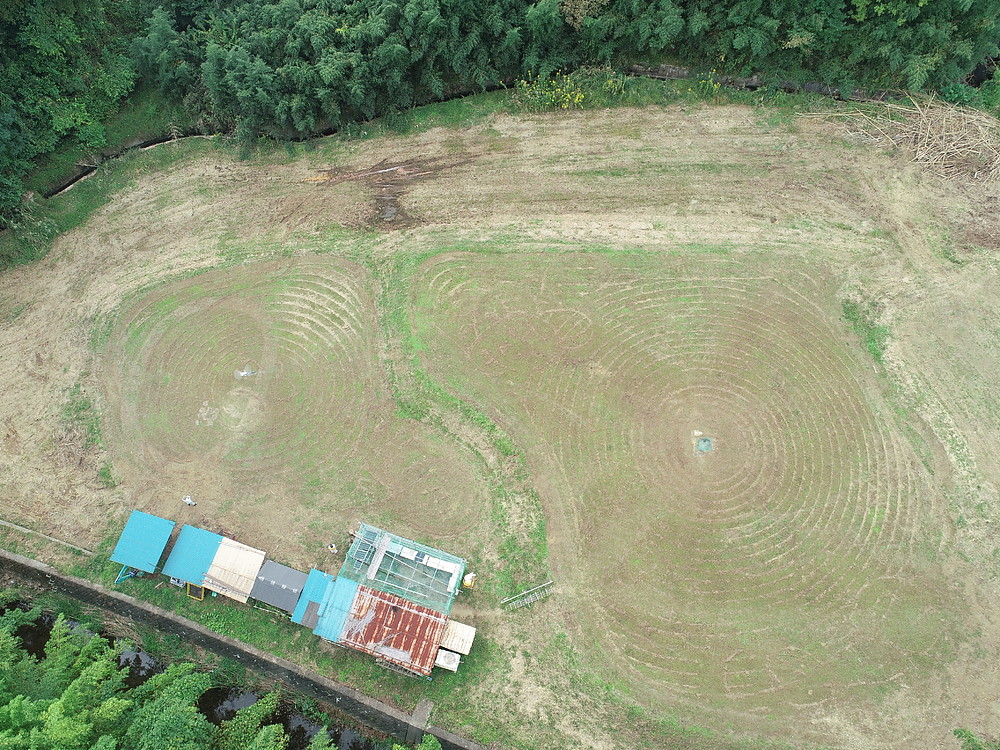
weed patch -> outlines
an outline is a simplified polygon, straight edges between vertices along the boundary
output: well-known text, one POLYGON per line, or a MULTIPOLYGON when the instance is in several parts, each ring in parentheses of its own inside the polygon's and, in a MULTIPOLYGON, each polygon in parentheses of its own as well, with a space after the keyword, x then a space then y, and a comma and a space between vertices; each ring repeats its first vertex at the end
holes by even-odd
POLYGON ((529 74, 528 78, 515 81, 513 100, 515 108, 522 111, 535 112, 553 109, 564 110, 581 108, 586 95, 581 87, 570 75, 558 74, 550 77, 539 74, 533 77, 529 74))
POLYGON ((106 461, 100 468, 97 475, 98 480, 106 489, 112 489, 121 483, 121 479, 113 473, 113 468, 110 462, 106 461))
POLYGON ((876 312, 873 307, 869 304, 852 300, 844 300, 842 303, 843 317, 851 326, 858 335, 864 347, 878 364, 883 364, 884 355, 887 341, 890 334, 889 328, 878 323, 876 312))
POLYGON ((67 428, 77 432, 82 436, 83 448, 102 445, 100 422, 98 413, 94 403, 83 391, 81 385, 78 381, 68 392, 67 400, 62 412, 63 421, 67 428))

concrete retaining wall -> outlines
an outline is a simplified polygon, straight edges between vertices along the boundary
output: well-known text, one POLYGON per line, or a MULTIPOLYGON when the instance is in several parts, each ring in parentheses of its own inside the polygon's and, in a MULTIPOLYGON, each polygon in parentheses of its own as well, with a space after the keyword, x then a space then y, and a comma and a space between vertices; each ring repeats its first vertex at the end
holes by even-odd
POLYGON ((46 564, 0 549, 0 571, 59 592, 115 615, 123 616, 161 631, 178 635, 196 645, 220 656, 235 660, 251 670, 272 676, 289 686, 294 691, 334 706, 363 724, 405 742, 417 744, 427 732, 437 736, 445 750, 486 750, 483 746, 438 728, 426 726, 429 709, 426 702, 422 702, 412 716, 314 672, 236 640, 216 633, 201 625, 168 611, 89 581, 60 573, 46 564))

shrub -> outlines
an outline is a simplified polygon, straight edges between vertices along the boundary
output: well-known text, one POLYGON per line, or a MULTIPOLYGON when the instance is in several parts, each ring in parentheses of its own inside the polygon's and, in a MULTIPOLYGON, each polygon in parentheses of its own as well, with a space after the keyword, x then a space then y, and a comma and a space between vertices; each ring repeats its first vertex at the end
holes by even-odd
POLYGON ((528 111, 539 111, 555 109, 567 110, 581 108, 585 97, 584 92, 571 76, 560 73, 550 77, 536 76, 532 77, 529 71, 529 78, 516 80, 514 100, 519 108, 528 111))

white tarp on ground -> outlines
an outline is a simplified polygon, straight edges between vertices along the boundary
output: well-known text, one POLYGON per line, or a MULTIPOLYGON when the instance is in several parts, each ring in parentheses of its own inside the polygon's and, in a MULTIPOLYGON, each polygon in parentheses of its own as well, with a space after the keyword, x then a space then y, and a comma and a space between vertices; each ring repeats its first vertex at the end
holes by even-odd
POLYGON ((246 604, 265 558, 265 552, 228 538, 223 538, 204 581, 204 586, 208 589, 246 604))
POLYGON ((476 632, 476 628, 453 620, 449 619, 446 624, 440 647, 465 655, 469 654, 476 632))

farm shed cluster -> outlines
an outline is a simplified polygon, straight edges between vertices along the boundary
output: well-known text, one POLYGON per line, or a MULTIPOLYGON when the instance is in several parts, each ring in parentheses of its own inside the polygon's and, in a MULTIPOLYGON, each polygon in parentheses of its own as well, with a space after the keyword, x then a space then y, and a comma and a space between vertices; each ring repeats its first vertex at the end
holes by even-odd
MULTIPOLYGON (((429 676, 435 666, 456 672, 462 656, 470 652, 476 629, 449 619, 450 608, 460 589, 466 564, 462 559, 361 522, 355 533, 337 577, 313 568, 308 574, 266 559, 266 553, 221 535, 184 524, 177 535, 161 571, 177 585, 187 585, 188 595, 201 599, 206 590, 246 603, 250 598, 288 613, 293 621, 332 643, 371 654, 384 666, 409 674, 429 676)), ((155 573, 177 523, 139 511, 133 511, 110 558, 123 566, 118 582, 139 572, 155 573)))

